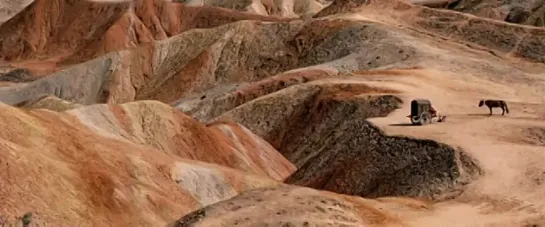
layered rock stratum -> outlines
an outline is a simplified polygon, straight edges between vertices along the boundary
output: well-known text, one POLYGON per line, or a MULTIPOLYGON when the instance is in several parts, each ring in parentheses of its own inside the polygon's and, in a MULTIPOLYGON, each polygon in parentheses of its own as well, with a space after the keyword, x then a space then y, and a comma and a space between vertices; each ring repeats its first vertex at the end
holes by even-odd
POLYGON ((367 0, 299 1, 288 0, 166 1, 158 0, 112 1, 35 0, 2 3, 0 13, 0 102, 0 225, 45 226, 545 226, 545 156, 544 149, 545 33, 539 22, 539 3, 472 1, 367 0), (427 97, 448 121, 413 127, 408 118, 411 99, 427 97), (481 99, 503 99, 511 110, 505 117, 476 106, 481 99), (507 11, 518 7, 531 12, 527 18, 507 11))
POLYGON ((429 0, 414 0, 430 7, 441 7, 461 12, 468 13, 482 17, 490 18, 507 22, 541 27, 545 25, 544 21, 545 9, 544 1, 540 0, 531 0, 527 1, 515 0, 490 1, 486 0, 481 1, 461 0, 447 0, 443 1, 429 0))
MULTIPOLYGON (((2 190, 2 214, 25 212, 21 209, 38 212, 45 223, 71 223, 77 225, 128 225, 133 222, 142 225, 156 225, 169 222, 179 214, 232 197, 240 191, 263 186, 276 185, 294 171, 295 167, 268 144, 237 123, 224 122, 208 127, 187 116, 157 101, 142 101, 112 106, 101 104, 69 109, 59 112, 43 109, 44 105, 34 105, 36 110, 19 109, 3 105, 2 110, 2 190)), ((48 98, 38 102, 59 102, 48 98)))

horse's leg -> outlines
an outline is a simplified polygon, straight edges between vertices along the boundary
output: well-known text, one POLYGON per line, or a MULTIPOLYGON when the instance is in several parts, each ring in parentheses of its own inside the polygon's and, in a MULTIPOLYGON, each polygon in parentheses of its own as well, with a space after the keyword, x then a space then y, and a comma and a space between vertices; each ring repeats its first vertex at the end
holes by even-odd
POLYGON ((505 113, 505 109, 503 105, 501 106, 502 110, 502 115, 506 114, 505 113))
POLYGON ((489 107, 490 114, 488 115, 492 115, 492 107, 489 107))

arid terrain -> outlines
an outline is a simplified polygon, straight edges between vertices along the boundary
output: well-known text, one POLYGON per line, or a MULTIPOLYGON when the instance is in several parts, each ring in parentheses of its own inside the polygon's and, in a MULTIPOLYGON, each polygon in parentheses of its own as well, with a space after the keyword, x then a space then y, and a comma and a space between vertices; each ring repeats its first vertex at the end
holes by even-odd
POLYGON ((521 226, 545 226, 545 48, 544 7, 542 1, 388 0, 138 0, 134 1, 34 0, 2 0, 0 7, 0 226, 399 226, 521 226), (412 126, 409 119, 411 99, 427 98, 447 121, 421 126, 412 126), (504 99, 510 111, 503 116, 497 107, 490 116, 488 109, 477 105, 483 99, 504 99))

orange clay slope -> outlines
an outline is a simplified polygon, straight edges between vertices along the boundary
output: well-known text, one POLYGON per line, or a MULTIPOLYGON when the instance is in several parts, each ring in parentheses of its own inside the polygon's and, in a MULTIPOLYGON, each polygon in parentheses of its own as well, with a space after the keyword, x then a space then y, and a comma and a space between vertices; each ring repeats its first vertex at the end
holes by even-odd
POLYGON ((108 2, 57 0, 52 1, 36 0, 21 12, 0 26, 0 58, 24 66, 31 66, 38 61, 48 60, 51 69, 42 71, 42 73, 53 72, 57 64, 63 65, 82 62, 109 52, 135 46, 155 40, 161 40, 194 28, 209 28, 236 21, 252 19, 270 21, 277 21, 281 18, 263 16, 229 10, 221 8, 208 6, 196 7, 186 6, 180 3, 175 3, 159 0, 146 0, 115 2, 108 2))
POLYGON ((209 29, 193 29, 165 40, 157 41, 140 45, 134 48, 112 52, 86 62, 69 67, 63 70, 31 82, 14 84, 0 88, 0 100, 8 104, 15 104, 47 95, 54 95, 66 100, 82 104, 103 103, 121 103, 134 100, 152 99, 168 103, 178 100, 189 94, 215 86, 250 81, 269 76, 297 66, 297 57, 294 53, 291 45, 285 42, 295 33, 302 23, 268 23, 257 21, 240 21, 209 29), (268 42, 267 46, 263 47, 263 42, 268 42))
POLYGON ((69 110, 65 112, 56 112, 44 109, 29 111, 1 105, 0 160, 0 198, 1 202, 0 213, 10 220, 27 212, 32 212, 37 216, 35 221, 62 226, 122 226, 133 225, 142 226, 159 225, 173 220, 181 214, 206 205, 235 196, 238 192, 257 187, 277 185, 276 180, 281 181, 294 171, 294 167, 268 144, 244 128, 234 123, 219 123, 209 127, 200 124, 189 117, 161 103, 152 101, 142 101, 113 106, 95 105, 69 110))

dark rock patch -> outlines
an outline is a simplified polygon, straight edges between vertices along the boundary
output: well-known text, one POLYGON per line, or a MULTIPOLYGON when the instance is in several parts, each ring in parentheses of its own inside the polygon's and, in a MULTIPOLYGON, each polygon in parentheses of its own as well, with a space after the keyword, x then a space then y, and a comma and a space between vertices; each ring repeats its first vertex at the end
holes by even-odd
POLYGON ((284 102, 284 98, 276 97, 265 98, 253 103, 243 105, 227 116, 231 117, 265 139, 274 146, 289 160, 299 168, 284 182, 292 184, 327 190, 339 193, 369 197, 394 196, 415 196, 433 199, 443 199, 455 197, 463 190, 463 186, 481 171, 474 161, 462 151, 436 141, 385 135, 383 131, 365 120, 371 117, 384 117, 400 106, 401 100, 394 95, 377 95, 365 93, 382 93, 371 88, 360 88, 338 85, 338 87, 299 89, 298 94, 307 98, 292 97, 284 102), (274 102, 276 106, 266 105, 270 102, 274 102))
POLYGON ((430 140, 421 140, 404 137, 386 136, 384 132, 367 121, 366 118, 384 115, 393 109, 400 100, 393 96, 378 96, 363 101, 355 100, 322 100, 308 110, 310 111, 293 118, 291 127, 287 129, 284 138, 279 145, 279 150, 291 161, 297 165, 298 170, 287 179, 287 183, 327 190, 339 193, 369 197, 394 196, 421 196, 436 199, 442 198, 459 183, 463 184, 468 182, 459 182, 461 176, 460 169, 467 169, 474 172, 478 172, 478 167, 471 162, 461 162, 470 158, 463 153, 447 145, 430 140))
POLYGON ((13 82, 17 83, 24 82, 29 82, 34 80, 34 79, 31 72, 27 69, 22 68, 18 68, 4 74, 0 74, 0 81, 13 82))

